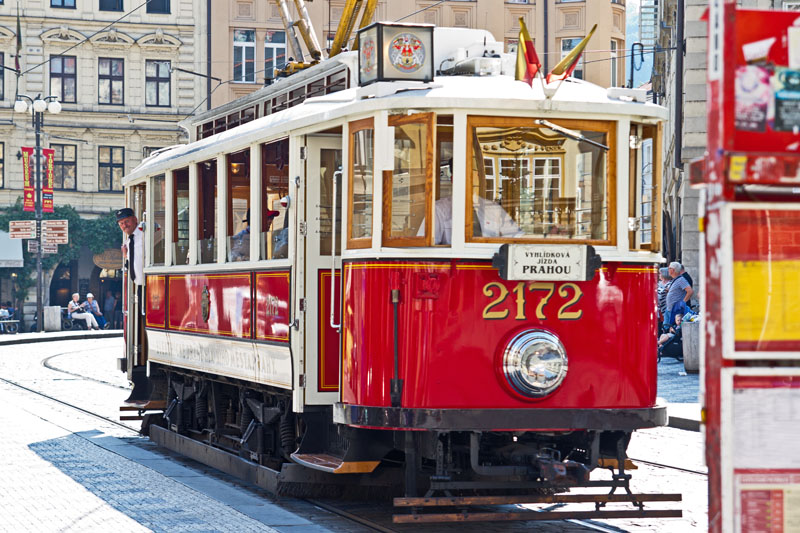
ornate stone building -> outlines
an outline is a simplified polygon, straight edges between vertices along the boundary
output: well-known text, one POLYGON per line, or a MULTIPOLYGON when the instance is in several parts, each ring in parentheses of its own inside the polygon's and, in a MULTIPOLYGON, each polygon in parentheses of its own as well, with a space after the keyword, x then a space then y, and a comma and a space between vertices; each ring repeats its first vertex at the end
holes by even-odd
MULTIPOLYGON (((380 0, 373 20, 427 23, 443 26, 487 29, 500 41, 506 42, 507 51, 515 46, 519 31, 519 16, 524 18, 543 66, 549 70, 584 37, 596 22, 598 27, 581 64, 577 69, 577 75, 603 86, 624 85, 625 7, 623 0, 457 0, 435 2, 430 0, 396 1, 380 0)), ((213 3, 210 17, 214 22, 211 39, 212 49, 208 70, 223 83, 209 80, 208 90, 213 92, 210 105, 216 107, 256 90, 264 84, 272 69, 282 66, 286 59, 286 39, 278 8, 274 3, 252 0, 233 0, 213 3)), ((332 43, 346 0, 316 0, 306 5, 320 44, 323 48, 332 43)))
MULTIPOLYGON (((153 150, 183 142, 188 138, 177 123, 191 113, 205 96, 205 79, 179 70, 203 72, 207 50, 206 2, 202 0, 153 0, 146 4, 138 0, 25 0, 19 2, 20 76, 14 71, 17 48, 17 1, 0 0, 0 66, 0 130, 0 208, 14 204, 22 194, 22 165, 19 148, 36 144, 30 113, 14 113, 15 94, 57 96, 63 107, 59 114, 44 113, 41 147, 55 149, 55 205, 70 204, 84 217, 93 217, 125 204, 120 179, 153 150)), ((80 259, 48 273, 55 278, 53 286, 45 282, 44 301, 62 306, 72 291, 92 291, 99 297, 118 286, 118 273, 95 265, 87 248, 80 259)), ((0 300, 7 300, 8 287, 1 287, 0 300)), ((36 300, 32 290, 27 302, 36 300)))

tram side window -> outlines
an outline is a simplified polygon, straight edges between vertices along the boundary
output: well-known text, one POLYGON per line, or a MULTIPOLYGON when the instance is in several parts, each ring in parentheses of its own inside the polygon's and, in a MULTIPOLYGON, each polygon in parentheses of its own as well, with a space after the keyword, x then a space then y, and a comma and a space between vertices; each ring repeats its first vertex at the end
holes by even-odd
POLYGON ((226 237, 227 255, 228 261, 246 261, 250 259, 250 172, 249 149, 227 155, 228 173, 228 207, 226 237))
POLYGON ((190 204, 189 185, 189 168, 185 168, 174 171, 173 175, 174 197, 173 214, 173 234, 172 238, 173 248, 173 262, 177 265, 183 265, 188 263, 189 243, 189 208, 190 204))
POLYGON ((217 165, 216 160, 210 160, 199 164, 198 183, 199 232, 198 255, 200 263, 216 263, 217 251, 217 230, 216 226, 217 214, 217 165))
POLYGON ((151 184, 152 196, 153 244, 153 249, 151 255, 153 265, 164 265, 165 257, 165 241, 164 237, 165 219, 166 184, 164 174, 153 178, 151 184))
POLYGON ((281 199, 288 195, 289 171, 289 139, 282 139, 262 145, 262 198, 260 248, 261 257, 265 259, 278 259, 288 257, 288 242, 289 238, 288 215, 288 210, 281 205, 281 199))
POLYGON ((531 119, 470 117, 468 123, 469 139, 468 150, 471 169, 468 174, 468 190, 473 191, 468 200, 465 225, 467 241, 500 242, 516 239, 572 242, 576 240, 601 243, 609 242, 609 226, 610 200, 609 183, 613 183, 610 169, 614 168, 614 123, 601 121, 556 120, 541 122, 531 119))
POLYGON ((652 125, 632 124, 630 132, 629 175, 629 214, 629 241, 632 249, 649 250, 658 250, 658 244, 660 213, 659 197, 660 179, 660 134, 658 126, 652 125))
POLYGON ((372 117, 349 123, 350 145, 349 149, 350 153, 349 191, 351 191, 348 201, 349 221, 347 247, 351 249, 370 247, 372 241, 374 173, 374 122, 372 117))
POLYGON ((342 163, 340 149, 320 149, 320 209, 319 213, 320 223, 320 238, 319 251, 320 255, 327 256, 331 255, 332 242, 336 243, 336 256, 341 254, 342 187, 341 172, 342 163), (334 204, 336 208, 336 225, 333 240, 331 233, 333 208, 334 204), (336 191, 337 197, 334 203, 333 197, 334 179, 336 179, 336 191))
POLYGON ((421 113, 421 114, 389 116, 389 126, 394 126, 394 171, 384 173, 384 209, 383 216, 384 224, 382 240, 385 246, 425 246, 429 244, 432 224, 426 214, 431 212, 434 136, 434 113, 421 113))

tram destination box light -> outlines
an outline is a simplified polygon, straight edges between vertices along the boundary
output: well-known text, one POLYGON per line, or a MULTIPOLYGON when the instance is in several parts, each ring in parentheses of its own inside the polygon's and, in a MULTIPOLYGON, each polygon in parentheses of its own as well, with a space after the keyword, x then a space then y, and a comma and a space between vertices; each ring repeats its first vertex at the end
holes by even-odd
POLYGON ((382 81, 412 81, 429 82, 433 80, 434 72, 433 25, 414 25, 376 22, 358 31, 359 87, 382 81))

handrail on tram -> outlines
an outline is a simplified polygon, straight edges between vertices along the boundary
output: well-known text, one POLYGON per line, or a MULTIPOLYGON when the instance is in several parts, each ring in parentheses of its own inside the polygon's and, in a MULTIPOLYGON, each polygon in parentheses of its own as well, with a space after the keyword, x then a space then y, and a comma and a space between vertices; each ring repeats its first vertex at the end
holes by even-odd
POLYGON ((332 221, 331 238, 332 243, 331 248, 331 290, 330 317, 329 321, 332 328, 339 332, 341 324, 335 324, 335 276, 336 244, 336 221, 337 199, 337 185, 338 181, 342 176, 342 170, 336 170, 333 175, 333 183, 332 212, 331 217, 332 221))

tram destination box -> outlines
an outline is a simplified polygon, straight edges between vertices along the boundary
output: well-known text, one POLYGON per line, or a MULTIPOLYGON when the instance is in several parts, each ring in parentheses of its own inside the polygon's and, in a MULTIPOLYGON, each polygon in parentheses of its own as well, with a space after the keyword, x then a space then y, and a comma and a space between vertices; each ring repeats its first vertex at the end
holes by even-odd
POLYGON ((493 258, 493 266, 498 269, 500 277, 505 280, 568 281, 590 281, 594 276, 595 272, 601 265, 601 259, 592 246, 588 245, 508 244, 503 244, 493 258))
POLYGON ((364 86, 375 82, 388 81, 410 81, 429 82, 433 80, 434 72, 433 25, 392 24, 377 22, 358 31, 359 86, 364 86))

